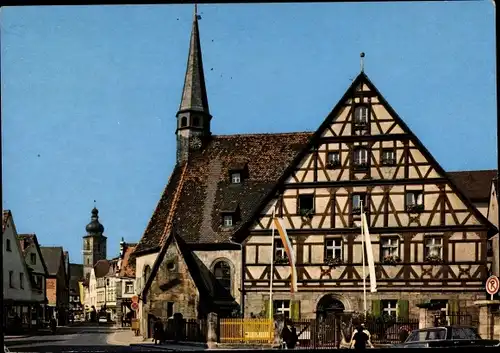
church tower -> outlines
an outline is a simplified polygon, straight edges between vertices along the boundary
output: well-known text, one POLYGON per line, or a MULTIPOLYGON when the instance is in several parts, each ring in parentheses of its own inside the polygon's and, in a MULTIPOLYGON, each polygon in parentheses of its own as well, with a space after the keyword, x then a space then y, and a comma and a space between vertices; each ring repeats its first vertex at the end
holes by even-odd
POLYGON ((98 209, 94 207, 91 212, 91 221, 86 227, 87 234, 83 238, 83 257, 84 277, 86 277, 91 271, 96 262, 102 259, 106 259, 106 251, 107 237, 103 236, 104 226, 99 222, 98 209))
POLYGON ((196 150, 202 148, 208 137, 211 135, 210 124, 212 116, 210 115, 207 96, 203 66, 198 21, 197 6, 195 6, 186 71, 183 90, 179 110, 176 115, 177 119, 177 127, 176 131, 177 139, 177 163, 182 163, 187 161, 190 150, 196 150))

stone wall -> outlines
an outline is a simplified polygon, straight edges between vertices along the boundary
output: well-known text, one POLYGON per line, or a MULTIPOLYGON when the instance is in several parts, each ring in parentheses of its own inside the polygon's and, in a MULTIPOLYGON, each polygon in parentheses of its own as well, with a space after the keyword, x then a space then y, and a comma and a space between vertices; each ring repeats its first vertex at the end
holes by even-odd
POLYGON ((240 303, 241 299, 241 295, 239 289, 241 286, 241 250, 221 250, 217 251, 194 251, 194 253, 204 264, 213 274, 213 268, 215 264, 219 261, 226 261, 231 268, 231 272, 232 288, 231 293, 236 302, 240 303))
POLYGON ((166 254, 159 268, 154 281, 153 281, 147 297, 147 312, 157 317, 168 318, 167 314, 168 302, 173 302, 173 312, 182 314, 184 318, 197 318, 198 312, 199 294, 194 282, 182 257, 179 253, 176 244, 172 243, 167 250, 166 254))
MULTIPOLYGON (((387 292, 367 293, 367 310, 372 311, 372 302, 376 300, 408 300, 409 314, 410 318, 419 318, 419 308, 415 305, 431 300, 458 300, 460 311, 470 314, 473 322, 479 321, 479 309, 473 304, 476 300, 484 298, 483 294, 470 293, 440 292, 434 292, 387 292)), ((331 292, 299 292, 294 294, 293 300, 300 301, 300 319, 312 319, 316 317, 316 308, 319 301, 323 296, 330 294, 344 304, 345 311, 356 311, 360 312, 364 310, 363 292, 349 292, 345 291, 331 292)), ((268 305, 269 296, 269 292, 248 292, 245 301, 245 316, 250 317, 252 313, 256 315, 266 310, 265 306, 268 305)), ((288 292, 273 292, 273 300, 290 300, 292 295, 288 292)))

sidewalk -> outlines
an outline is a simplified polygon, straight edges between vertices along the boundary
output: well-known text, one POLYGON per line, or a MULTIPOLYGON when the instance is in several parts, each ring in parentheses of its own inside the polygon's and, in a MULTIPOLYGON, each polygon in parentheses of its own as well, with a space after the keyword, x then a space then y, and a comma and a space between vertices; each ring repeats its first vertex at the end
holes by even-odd
MULTIPOLYGON (((134 332, 130 329, 120 328, 122 327, 116 329, 116 331, 107 336, 107 343, 111 345, 126 346, 133 344, 147 344, 148 342, 143 340, 145 339, 141 336, 135 336, 134 332)), ((150 339, 148 343, 152 343, 150 339)))

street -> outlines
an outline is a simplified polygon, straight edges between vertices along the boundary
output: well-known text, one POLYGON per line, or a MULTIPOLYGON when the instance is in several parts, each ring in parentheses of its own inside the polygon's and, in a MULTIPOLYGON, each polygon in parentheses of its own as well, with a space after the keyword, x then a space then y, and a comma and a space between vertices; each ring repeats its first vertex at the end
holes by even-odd
POLYGON ((5 343, 8 349, 12 352, 133 352, 154 350, 154 345, 148 345, 148 347, 128 346, 131 344, 142 343, 141 337, 135 337, 129 329, 119 329, 111 327, 95 326, 80 326, 78 327, 58 327, 56 334, 52 334, 45 332, 35 336, 23 337, 5 337, 5 343))

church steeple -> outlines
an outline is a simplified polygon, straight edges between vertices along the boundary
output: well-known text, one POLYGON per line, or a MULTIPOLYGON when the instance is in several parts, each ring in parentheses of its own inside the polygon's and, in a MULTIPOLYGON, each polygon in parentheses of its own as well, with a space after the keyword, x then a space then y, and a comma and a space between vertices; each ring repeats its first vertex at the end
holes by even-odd
POLYGON ((197 6, 195 4, 186 71, 183 90, 179 110, 176 115, 177 119, 177 162, 179 163, 187 160, 190 149, 202 147, 203 137, 210 136, 210 122, 211 118, 209 108, 203 66, 198 20, 197 6))

